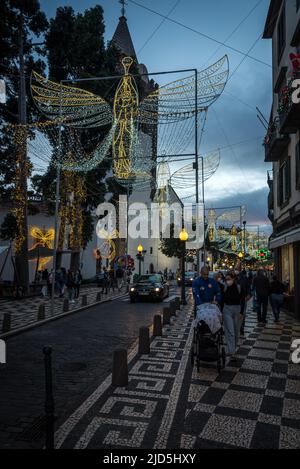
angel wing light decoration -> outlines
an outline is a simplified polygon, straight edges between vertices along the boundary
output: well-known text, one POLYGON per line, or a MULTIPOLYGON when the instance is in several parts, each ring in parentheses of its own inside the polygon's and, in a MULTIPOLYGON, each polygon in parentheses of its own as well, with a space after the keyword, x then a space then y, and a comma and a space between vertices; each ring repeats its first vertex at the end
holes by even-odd
MULTIPOLYGON (((104 158, 108 157, 109 150, 112 146, 113 172, 119 182, 134 181, 151 177, 155 162, 142 143, 142 127, 164 125, 173 126, 192 117, 196 114, 195 97, 195 91, 196 83, 195 76, 189 76, 160 87, 151 92, 140 102, 136 83, 134 77, 130 72, 133 61, 132 57, 125 57, 122 61, 124 72, 116 91, 112 108, 103 98, 83 89, 71 86, 65 86, 46 79, 37 73, 33 71, 31 83, 32 96, 35 103, 41 112, 51 119, 61 121, 65 127, 82 128, 104 127, 110 125, 111 129, 99 147, 91 155, 84 155, 77 161, 73 162, 72 168, 68 168, 66 163, 62 162, 65 170, 81 171, 90 170, 97 166, 104 158)), ((197 92, 198 97, 197 108, 199 113, 208 107, 220 96, 227 82, 229 69, 227 55, 207 69, 198 72, 197 81, 198 85, 197 92)))

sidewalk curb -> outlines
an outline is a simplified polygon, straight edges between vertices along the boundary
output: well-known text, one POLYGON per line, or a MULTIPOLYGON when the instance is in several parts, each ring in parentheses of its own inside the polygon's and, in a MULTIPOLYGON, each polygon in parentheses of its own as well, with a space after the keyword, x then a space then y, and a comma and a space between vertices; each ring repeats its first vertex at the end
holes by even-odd
POLYGON ((36 322, 20 328, 18 328, 3 334, 0 334, 0 339, 8 338, 22 333, 32 329, 67 316, 72 314, 77 313, 95 306, 120 298, 124 296, 124 294, 117 296, 113 298, 109 298, 102 300, 99 302, 92 303, 82 307, 74 309, 70 311, 50 317, 44 320, 36 321, 36 322))
MULTIPOLYGON (((112 373, 109 373, 108 375, 90 395, 83 401, 79 407, 65 418, 55 431, 55 449, 60 449, 66 438, 66 433, 69 434, 78 423, 87 411, 87 405, 89 409, 95 402, 100 399, 103 394, 112 386, 112 373)), ((144 356, 138 353, 139 339, 137 338, 128 351, 128 369, 136 358, 140 358, 144 356)), ((153 323, 149 326, 150 338, 150 347, 156 337, 153 336, 153 323)), ((171 318, 171 323, 165 327, 172 327, 176 322, 178 318, 178 314, 171 318)), ((185 307, 184 307, 180 309, 181 313, 185 307)))

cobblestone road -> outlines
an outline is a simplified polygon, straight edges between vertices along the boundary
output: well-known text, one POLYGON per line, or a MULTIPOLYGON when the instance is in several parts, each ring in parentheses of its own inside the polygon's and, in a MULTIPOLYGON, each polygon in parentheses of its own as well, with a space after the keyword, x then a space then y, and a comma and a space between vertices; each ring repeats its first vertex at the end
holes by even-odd
POLYGON ((54 389, 56 408, 57 425, 65 419, 94 389, 111 372, 112 356, 114 349, 122 347, 128 348, 132 347, 138 335, 139 327, 150 325, 154 314, 162 309, 162 304, 156 303, 130 304, 127 295, 124 298, 105 303, 66 317, 7 339, 7 365, 0 365, 0 448, 41 447, 44 421, 44 373, 42 349, 44 345, 51 345, 53 349, 54 389))

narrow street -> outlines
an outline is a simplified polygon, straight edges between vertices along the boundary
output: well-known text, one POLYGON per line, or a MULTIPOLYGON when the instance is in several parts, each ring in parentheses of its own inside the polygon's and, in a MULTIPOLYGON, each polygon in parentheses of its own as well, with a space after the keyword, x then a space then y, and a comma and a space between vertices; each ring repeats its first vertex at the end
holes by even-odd
MULTIPOLYGON (((68 416, 111 371, 113 351, 119 348, 131 348, 138 337, 139 328, 151 325, 155 313, 162 312, 163 303, 153 303, 147 302, 131 304, 126 293, 123 298, 106 303, 58 320, 8 339, 7 344, 7 364, 0 367, 1 392, 0 409, 0 447, 19 448, 41 447, 43 443, 45 390, 43 355, 42 350, 45 345, 51 345, 53 349, 53 362, 54 392, 57 422, 63 421, 64 416, 68 416)), ((170 292, 170 299, 175 295, 177 288, 173 287, 170 292)))

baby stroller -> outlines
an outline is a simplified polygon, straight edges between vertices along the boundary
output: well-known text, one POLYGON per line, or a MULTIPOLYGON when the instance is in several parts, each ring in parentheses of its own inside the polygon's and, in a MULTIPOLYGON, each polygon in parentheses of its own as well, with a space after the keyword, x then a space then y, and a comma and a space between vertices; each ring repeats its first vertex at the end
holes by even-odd
POLYGON ((225 369, 226 360, 226 356, 223 338, 224 338, 224 333, 221 324, 219 329, 213 333, 207 323, 204 319, 206 314, 212 314, 214 308, 216 314, 221 314, 217 306, 209 304, 203 304, 198 309, 197 316, 194 322, 194 334, 191 352, 191 363, 193 367, 196 361, 197 371, 200 372, 200 361, 211 363, 216 362, 219 374, 224 367, 225 369), (202 315, 203 319, 200 319, 202 315))

